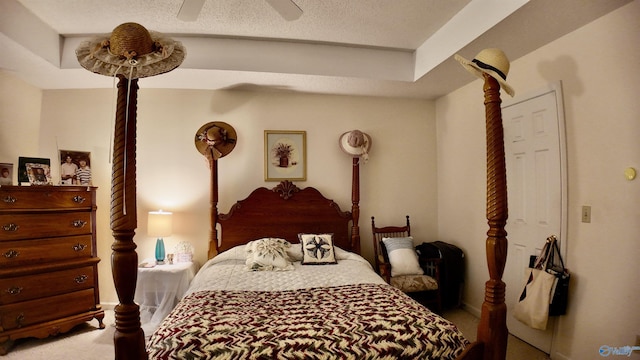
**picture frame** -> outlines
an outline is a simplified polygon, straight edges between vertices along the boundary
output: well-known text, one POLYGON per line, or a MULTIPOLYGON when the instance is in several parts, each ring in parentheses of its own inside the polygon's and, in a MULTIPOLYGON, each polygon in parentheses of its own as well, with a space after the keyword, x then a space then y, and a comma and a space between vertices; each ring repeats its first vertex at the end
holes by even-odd
POLYGON ((0 163, 0 186, 5 185, 13 185, 13 174, 14 164, 12 163, 0 163))
MULTIPOLYGON (((27 184, 32 185, 31 179, 30 179, 28 171, 27 164, 33 164, 29 166, 34 168, 38 165, 46 165, 47 170, 45 176, 45 182, 47 173, 49 177, 49 182, 51 181, 50 174, 50 159, 46 158, 24 157, 19 157, 18 166, 18 184, 27 184)), ((40 173, 38 170, 37 174, 40 179, 40 173)), ((47 185, 45 184, 35 184, 38 185, 47 185)), ((40 168, 45 169, 45 166, 40 168)))
POLYGON ((46 164, 36 163, 26 163, 27 174, 29 181, 30 185, 52 185, 50 170, 50 166, 46 164))
POLYGON ((264 173, 265 181, 280 181, 284 180, 299 181, 305 181, 307 164, 306 157, 306 131, 268 130, 264 131, 265 156, 264 163, 264 173))
POLYGON ((60 170, 60 185, 66 186, 70 185, 91 186, 92 184, 91 159, 91 152, 68 150, 59 150, 60 170))

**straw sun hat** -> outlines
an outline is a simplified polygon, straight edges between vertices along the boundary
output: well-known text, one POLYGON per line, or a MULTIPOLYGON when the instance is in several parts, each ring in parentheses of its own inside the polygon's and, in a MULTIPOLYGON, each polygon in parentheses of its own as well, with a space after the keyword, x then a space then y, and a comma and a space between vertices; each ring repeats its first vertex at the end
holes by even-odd
POLYGON ((198 129, 196 133, 194 142, 197 149, 200 153, 208 157, 211 156, 212 160, 216 160, 221 157, 224 157, 232 151, 236 145, 237 139, 237 134, 234 128, 230 125, 224 122, 209 122, 198 129))
POLYGON ((371 138, 368 134, 364 133, 359 130, 351 130, 353 131, 346 132, 341 135, 339 139, 339 144, 342 150, 346 153, 355 157, 360 156, 366 161, 368 160, 368 153, 371 147, 372 142, 371 138))
POLYGON ((168 72, 178 67, 184 59, 186 51, 180 42, 175 41, 157 32, 151 32, 139 24, 130 22, 117 26, 110 35, 104 35, 81 43, 76 50, 76 56, 81 66, 90 71, 99 74, 109 76, 122 75, 129 79, 134 79, 152 76, 168 72))
POLYGON ((470 61, 457 54, 453 57, 459 62, 470 72, 478 77, 483 78, 483 73, 490 75, 498 81, 501 87, 508 94, 513 97, 514 95, 514 90, 505 82, 510 68, 510 64, 508 59, 502 50, 495 48, 483 49, 472 61, 470 61))

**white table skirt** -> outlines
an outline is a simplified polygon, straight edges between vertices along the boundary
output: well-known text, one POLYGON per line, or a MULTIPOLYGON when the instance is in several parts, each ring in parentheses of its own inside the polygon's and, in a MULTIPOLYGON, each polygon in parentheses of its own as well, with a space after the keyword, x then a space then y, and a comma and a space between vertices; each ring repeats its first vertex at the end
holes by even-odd
POLYGON ((178 263, 170 265, 157 265, 151 268, 138 268, 138 276, 134 300, 140 307, 140 316, 142 328, 147 337, 151 335, 184 295, 190 284, 198 269, 197 263, 193 262, 186 263, 178 263))

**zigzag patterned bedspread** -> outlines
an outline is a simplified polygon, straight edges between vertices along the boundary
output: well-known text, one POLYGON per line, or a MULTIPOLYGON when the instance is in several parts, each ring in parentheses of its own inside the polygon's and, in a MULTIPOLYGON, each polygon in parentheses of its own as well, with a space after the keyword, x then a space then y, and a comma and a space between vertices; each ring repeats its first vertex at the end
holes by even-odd
POLYGON ((385 284, 366 283, 320 288, 274 291, 212 290, 194 292, 185 297, 152 336, 148 345, 149 359, 440 359, 454 359, 468 342, 453 324, 426 309, 395 288, 385 284))

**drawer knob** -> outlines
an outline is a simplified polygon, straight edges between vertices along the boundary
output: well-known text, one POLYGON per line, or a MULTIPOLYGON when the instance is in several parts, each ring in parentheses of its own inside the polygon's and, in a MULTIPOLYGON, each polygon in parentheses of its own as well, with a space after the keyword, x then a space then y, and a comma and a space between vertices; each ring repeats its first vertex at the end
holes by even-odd
POLYGON ((88 278, 88 276, 83 274, 84 275, 81 275, 77 276, 74 280, 77 284, 81 284, 85 282, 88 278))
POLYGON ((6 292, 11 295, 16 295, 20 294, 23 289, 24 288, 20 287, 15 286, 7 289, 6 292))
POLYGON ((14 250, 8 250, 8 251, 4 253, 4 257, 10 259, 18 257, 20 253, 18 251, 14 250))
POLYGON ((76 196, 74 196, 73 199, 74 202, 79 204, 83 203, 86 199, 87 198, 78 195, 76 196))
POLYGON ((87 223, 86 221, 80 220, 74 220, 72 223, 73 227, 77 228, 81 228, 85 226, 87 223))
POLYGON ((10 195, 7 195, 7 196, 3 198, 3 202, 13 204, 11 203, 15 203, 17 200, 16 198, 10 195))
POLYGON ((10 224, 6 224, 2 227, 4 231, 10 232, 14 232, 18 230, 19 229, 19 225, 12 223, 8 223, 10 224))
POLYGON ((87 249, 87 245, 79 243, 74 245, 72 247, 74 251, 78 252, 83 251, 86 247, 87 249))

